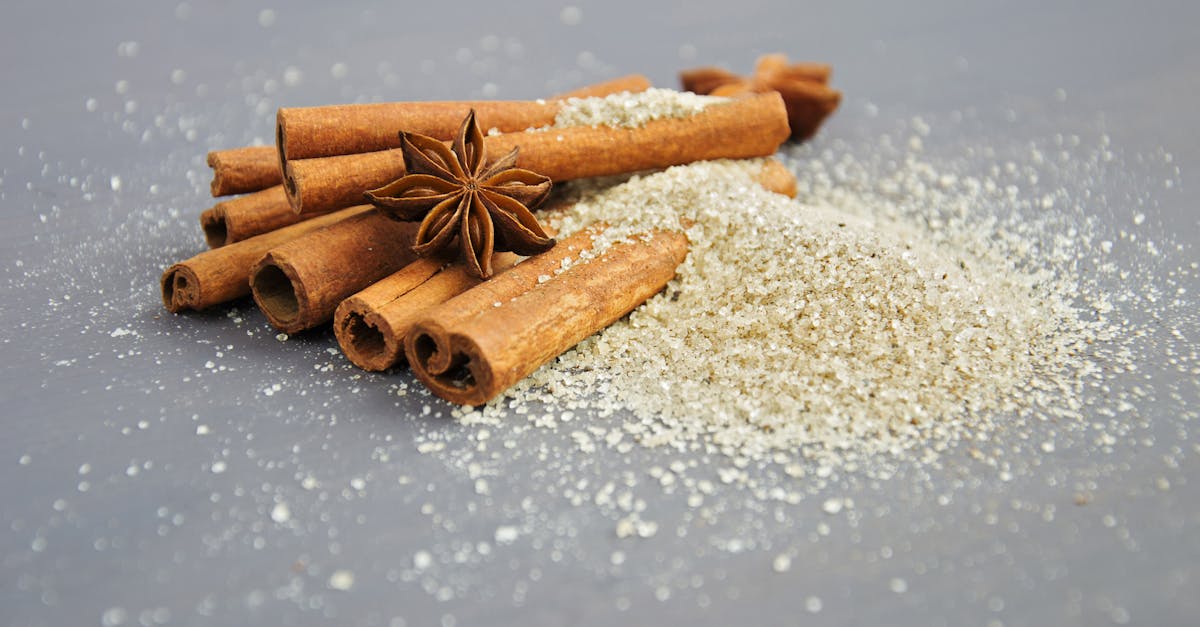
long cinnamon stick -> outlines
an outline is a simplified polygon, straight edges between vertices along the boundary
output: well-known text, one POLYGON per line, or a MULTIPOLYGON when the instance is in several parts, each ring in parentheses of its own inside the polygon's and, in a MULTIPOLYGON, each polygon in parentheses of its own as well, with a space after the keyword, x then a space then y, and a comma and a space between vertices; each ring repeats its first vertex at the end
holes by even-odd
POLYGON ((213 170, 213 179, 211 183, 211 193, 215 197, 259 191, 280 184, 282 180, 280 163, 275 146, 252 146, 209 152, 207 158, 207 163, 213 170))
MULTIPOLYGON (((485 137, 488 154, 503 155, 516 146, 521 148, 517 166, 538 172, 556 181, 633 172, 710 159, 759 157, 773 154, 789 134, 786 110, 777 92, 749 96, 710 107, 688 118, 655 120, 640 128, 576 127, 537 132, 511 133, 485 137)), ((379 187, 403 175, 405 171, 402 152, 398 148, 361 154, 288 161, 285 170, 285 189, 294 210, 300 213, 328 211, 360 202, 364 191, 379 187)))
MULTIPOLYGON (((208 163, 214 170, 211 186, 212 195, 216 197, 258 191, 282 183, 281 166, 282 160, 276 146, 253 146, 209 152, 208 163)), ((551 100, 558 100, 609 95, 625 91, 636 92, 644 91, 651 86, 649 79, 641 75, 629 75, 589 85, 556 96, 551 100)), ((394 134, 400 127, 389 121, 394 134)), ((328 154, 349 154, 342 152, 334 152, 328 154)))
POLYGON ((594 234, 586 231, 565 239, 549 251, 530 258, 498 276, 434 308, 414 324, 405 341, 405 354, 416 376, 436 395, 454 403, 478 405, 487 401, 583 339, 619 319, 664 287, 687 254, 687 238, 680 232, 655 232, 633 241, 614 244, 599 257, 575 264, 557 276, 553 273, 561 267, 563 247, 579 249, 588 247, 594 234))
POLYGON ((369 211, 371 207, 356 207, 324 215, 215 249, 203 252, 187 260, 174 264, 165 270, 160 281, 164 306, 170 311, 176 313, 187 309, 200 310, 250 294, 249 276, 251 267, 269 250, 308 233, 356 215, 369 211))
MULTIPOLYGON (((343 301, 334 312, 333 326, 337 339, 344 353, 352 363, 366 370, 379 371, 395 366, 403 359, 405 338, 414 323, 430 309, 479 284, 482 280, 469 273, 462 261, 450 261, 451 257, 437 257, 418 260, 343 301)), ((797 193, 795 176, 776 159, 767 159, 754 178, 765 189, 793 197, 797 193)), ((492 263, 498 275, 519 259, 510 253, 494 255, 492 263)))
POLYGON ((297 223, 322 214, 297 214, 292 210, 282 186, 276 186, 220 202, 200 214, 200 223, 209 247, 216 248, 297 223))
POLYGON ((278 109, 275 135, 281 164, 294 159, 304 159, 369 152, 400 147, 398 131, 404 130, 442 139, 451 139, 468 112, 474 108, 481 128, 510 132, 552 124, 565 99, 569 98, 606 95, 623 91, 643 91, 649 87, 649 80, 642 76, 635 75, 584 87, 547 100, 527 101, 453 101, 373 103, 278 109))
POLYGON ((412 247, 418 223, 395 221, 375 211, 367 211, 271 248, 250 271, 250 288, 256 302, 273 326, 290 333, 312 328, 330 320, 339 301, 416 260, 412 247))

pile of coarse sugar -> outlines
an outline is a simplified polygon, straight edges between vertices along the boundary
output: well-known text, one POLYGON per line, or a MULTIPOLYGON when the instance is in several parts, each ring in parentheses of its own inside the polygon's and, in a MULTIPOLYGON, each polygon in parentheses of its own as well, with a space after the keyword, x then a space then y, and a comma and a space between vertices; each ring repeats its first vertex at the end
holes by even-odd
POLYGON ((705 96, 659 88, 651 88, 638 93, 623 92, 603 97, 569 98, 556 115, 554 127, 559 128, 585 126, 606 126, 622 128, 637 128, 655 120, 686 118, 699 112, 708 106, 729 100, 723 97, 705 96))
POLYGON ((897 209, 881 196, 838 194, 813 183, 823 177, 807 176, 798 200, 765 191, 750 179, 760 161, 695 163, 613 184, 576 189, 580 202, 549 220, 564 235, 601 220, 611 223, 597 247, 656 228, 677 228, 685 218, 690 253, 667 288, 627 317, 558 358, 472 418, 499 417, 528 401, 626 416, 621 431, 646 445, 714 448, 733 456, 758 459, 807 457, 834 465, 880 454, 934 456, 959 439, 986 439, 996 416, 1076 416, 1082 381, 1092 369, 1087 344, 1108 335, 1106 323, 1073 303, 1077 280, 1034 256, 1068 255, 1019 238, 1005 239, 993 219, 971 219, 968 208, 942 202, 921 221, 897 209))

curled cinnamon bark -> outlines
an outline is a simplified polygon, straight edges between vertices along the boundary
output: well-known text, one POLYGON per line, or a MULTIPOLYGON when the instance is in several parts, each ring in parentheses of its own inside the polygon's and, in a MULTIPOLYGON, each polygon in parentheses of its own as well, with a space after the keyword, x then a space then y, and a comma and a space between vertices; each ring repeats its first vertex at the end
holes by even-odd
MULTIPOLYGON (((398 364, 403 356, 403 341, 413 323, 429 309, 480 284, 483 280, 470 272, 464 264, 444 255, 418 260, 345 300, 338 306, 334 316, 334 331, 340 346, 352 363, 366 370, 381 371, 398 364)), ((494 271, 501 274, 521 258, 512 253, 500 253, 493 256, 492 262, 494 271)))
POLYGON ((282 186, 277 185, 263 190, 216 203, 213 207, 201 213, 200 221, 209 248, 216 248, 297 223, 322 214, 297 214, 292 210, 282 186))
MULTIPOLYGON (((688 118, 655 120, 639 128, 579 127, 489 136, 483 140, 490 154, 504 154, 520 146, 517 167, 535 171, 556 181, 619 174, 661 168, 702 160, 771 156, 789 135, 786 109, 778 93, 751 95, 710 107, 688 118)), ((300 213, 327 211, 361 202, 363 192, 386 184, 405 175, 403 152, 397 149, 360 154, 287 161, 284 186, 294 210, 300 213)))
POLYGON ((412 250, 417 224, 394 221, 369 208, 364 212, 269 249, 250 271, 250 288, 256 302, 273 326, 288 333, 309 329, 329 321, 340 301, 416 260, 412 250))
POLYGON ((250 294, 249 278, 251 267, 269 250, 314 231, 359 214, 371 211, 371 207, 356 207, 328 214, 205 252, 171 266, 164 271, 160 283, 164 306, 174 314, 187 309, 202 310, 250 294))
MULTIPOLYGON (((253 192, 268 188, 282 182, 281 167, 283 160, 276 146, 254 146, 215 151, 208 153, 208 164, 214 169, 211 190, 214 197, 253 192)), ((641 75, 629 75, 589 85, 555 96, 551 101, 559 101, 577 97, 605 96, 626 91, 631 92, 646 91, 651 85, 649 79, 641 75)), ((386 121, 390 133, 389 140, 395 140, 395 132, 401 128, 394 119, 386 121)), ((342 132, 335 128, 325 130, 333 138, 341 137, 342 132)), ((324 154, 349 154, 340 148, 324 154)), ((386 105, 348 105, 348 107, 377 107, 386 105)), ((335 116, 324 122, 335 123, 339 120, 335 116)), ((390 146, 381 146, 369 150, 377 150, 390 146)), ((522 130, 527 127, 522 126, 515 130, 522 130)), ((275 134, 281 134, 278 127, 275 134)), ((336 110, 342 107, 331 107, 336 110)))
MULTIPOLYGON (((335 311, 333 325, 339 345, 352 363, 366 370, 379 371, 398 365, 404 359, 404 341, 414 323, 430 309, 480 284, 482 280, 472 275, 465 266, 448 256, 429 259, 420 259, 343 301, 335 311)), ((796 193, 796 178, 784 165, 775 159, 767 159, 754 178, 765 189, 793 197, 796 193)), ((493 267, 500 276, 520 259, 514 255, 503 253, 493 256, 493 267)), ((568 247, 559 250, 567 255, 579 252, 568 247)), ((550 211, 563 209, 560 205, 546 208, 550 211)))
POLYGON ((484 130, 496 129, 502 132, 520 131, 552 124, 564 100, 575 97, 603 96, 624 91, 643 91, 651 85, 644 76, 632 75, 581 88, 547 100, 529 101, 467 101, 374 103, 279 109, 276 126, 278 157, 282 163, 292 160, 362 153, 399 147, 398 130, 444 139, 453 137, 461 121, 473 109, 484 130))
POLYGON ((280 163, 274 146, 252 146, 209 152, 207 158, 207 163, 213 170, 213 179, 211 183, 211 193, 215 197, 259 191, 280 184, 282 180, 280 163))
POLYGON ((477 405, 485 403, 554 357, 628 313, 665 286, 687 254, 687 238, 679 232, 654 232, 633 241, 614 244, 602 256, 577 263, 556 276, 564 258, 577 256, 579 250, 590 247, 594 233, 585 231, 565 239, 549 251, 530 258, 498 276, 432 309, 413 324, 405 342, 405 354, 416 376, 436 395, 453 403, 477 405))
POLYGON ((776 53, 761 56, 758 60, 753 75, 743 77, 718 67, 702 67, 680 72, 680 79, 684 90, 717 96, 735 96, 747 93, 779 92, 785 102, 793 138, 802 141, 814 135, 824 121, 838 106, 841 100, 841 92, 827 85, 833 68, 827 64, 815 63, 790 63, 785 55, 776 53))

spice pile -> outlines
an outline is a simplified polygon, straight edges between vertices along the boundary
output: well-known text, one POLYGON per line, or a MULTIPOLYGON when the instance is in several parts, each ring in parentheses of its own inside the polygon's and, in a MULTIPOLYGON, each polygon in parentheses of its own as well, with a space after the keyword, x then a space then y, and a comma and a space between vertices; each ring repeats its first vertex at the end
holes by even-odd
MULTIPOLYGON (((346 121, 363 110, 281 110, 279 132, 285 199, 307 219, 315 209, 332 213, 287 228, 312 230, 252 251, 257 263, 248 270, 256 301, 276 327, 291 333, 333 320, 340 344, 355 365, 380 371, 405 362, 435 394, 458 403, 485 406, 454 412, 466 422, 497 422, 545 405, 554 416, 585 408, 601 415, 625 411, 633 417, 612 431, 592 433, 606 441, 716 450, 738 458, 847 464, 882 454, 933 457, 960 439, 984 441, 997 426, 995 417, 1076 417, 1082 380, 1091 372, 1090 344, 1110 336, 1104 298, 1079 303, 1075 276, 1049 266, 1071 256, 1067 249, 1032 246, 986 209, 1008 191, 913 166, 880 187, 899 196, 846 194, 817 160, 792 163, 806 183, 794 200, 795 179, 771 159, 696 160, 770 153, 778 138, 759 148, 754 135, 769 127, 730 119, 769 119, 773 90, 807 93, 817 122, 835 108, 840 95, 827 87, 827 66, 786 66, 767 56, 752 79, 740 80, 708 67, 683 76, 696 92, 768 94, 735 101, 643 86, 605 96, 494 105, 503 124, 483 132, 468 114, 449 150, 437 140, 406 131, 397 150, 385 134, 344 136, 346 121), (516 145, 527 151, 518 163, 571 181, 536 219, 524 209, 524 198, 545 197, 546 180, 531 171, 485 168, 482 154, 516 145), (345 206, 397 168, 410 174, 366 194, 383 213, 345 206), (511 219, 494 227, 484 215, 487 204, 512 204, 511 219), (509 127, 548 115, 554 123, 521 133, 509 127), (656 152, 666 137, 680 139, 679 155, 656 152), (598 177, 683 162, 664 171, 598 177), (598 134, 629 133, 621 147, 598 134), (723 148, 714 154, 701 146, 713 136, 723 148), (934 198, 957 189, 956 203, 934 198), (554 248, 538 221, 560 240, 554 248)), ((177 297, 193 287, 182 263, 164 277, 164 301, 171 307, 192 306, 177 297)), ((442 134, 449 114, 403 110, 442 134)), ((395 114, 397 105, 367 105, 366 114, 395 114)), ((515 149, 497 163, 510 168, 518 159, 515 149)), ((800 115, 791 98, 787 115, 800 115)))
MULTIPOLYGON (((406 362, 432 392, 457 404, 483 404, 543 364, 623 316, 662 289, 688 251, 679 223, 639 233, 644 236, 590 255, 596 237, 604 231, 603 219, 557 244, 530 211, 548 198, 552 183, 617 175, 721 158, 752 158, 773 155, 790 134, 788 102, 774 90, 731 99, 649 89, 645 79, 629 76, 548 101, 392 103, 280 110, 277 119, 277 174, 272 177, 245 176, 259 168, 240 159, 246 155, 262 160, 259 149, 212 152, 214 194, 237 189, 283 182, 217 206, 202 220, 214 249, 166 269, 161 279, 163 303, 170 310, 203 309, 249 293, 272 325, 289 334, 333 323, 341 347, 352 362, 366 369, 381 370, 406 362), (242 201, 261 233, 230 227, 234 206, 242 201), (212 226, 219 211, 224 226, 212 226)), ((775 160, 756 162, 753 178, 766 189, 794 194, 795 178, 775 160)), ((560 197, 546 204, 561 210, 574 202, 560 197)))

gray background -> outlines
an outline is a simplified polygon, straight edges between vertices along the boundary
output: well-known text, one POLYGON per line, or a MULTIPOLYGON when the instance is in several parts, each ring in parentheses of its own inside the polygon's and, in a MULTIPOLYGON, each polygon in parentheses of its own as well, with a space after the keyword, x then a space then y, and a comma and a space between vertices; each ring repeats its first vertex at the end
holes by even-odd
POLYGON ((609 624, 621 622, 900 624, 1194 624, 1200 615, 1200 473, 1194 431, 1197 280, 1170 272, 1195 261, 1197 191, 1188 183, 1199 165, 1200 5, 1193 2, 646 3, 581 1, 582 22, 564 24, 559 3, 435 3, 16 2, 0 8, 0 623, 8 625, 169 624, 609 624), (669 87, 678 68, 714 63, 745 71, 759 53, 776 50, 833 63, 846 103, 810 148, 843 150, 870 161, 874 142, 918 116, 935 123, 968 113, 961 132, 927 140, 927 158, 955 162, 976 148, 1013 153, 1062 133, 1111 150, 1115 158, 1098 179, 1067 181, 1110 232, 1128 228, 1133 211, 1145 212, 1144 234, 1164 244, 1158 281, 1174 280, 1168 317, 1129 312, 1142 330, 1140 370, 1114 378, 1114 389, 1146 392, 1120 420, 1090 416, 1114 441, 1088 429, 1062 433, 1053 455, 1035 446, 1054 426, 1000 436, 1004 467, 975 463, 956 450, 942 467, 900 465, 886 482, 851 474, 791 481, 768 467, 748 469, 763 484, 797 490, 805 497, 794 506, 761 500, 748 489, 718 484, 716 523, 700 526, 678 492, 664 491, 644 471, 679 460, 697 463, 696 477, 720 460, 668 451, 576 452, 568 431, 492 432, 515 445, 474 457, 476 429, 449 421, 446 406, 419 395, 407 372, 363 375, 336 354, 328 331, 279 340, 249 303, 179 318, 161 310, 155 282, 163 266, 202 249, 196 215, 208 205, 205 151, 269 139, 275 107, 369 100, 537 97, 618 74, 640 72, 669 87), (650 539, 617 539, 614 511, 571 499, 627 472, 661 530, 650 539), (852 497, 856 508, 831 517, 820 505, 829 497, 852 497), (354 572, 350 590, 329 589, 336 570, 354 572), (771 561, 782 552, 792 556, 791 571, 774 573, 771 561), (496 542, 496 528, 515 527, 515 542, 496 542), (431 566, 417 573, 412 556, 429 551, 431 566), (277 523, 269 512, 286 502, 291 518, 277 523))

